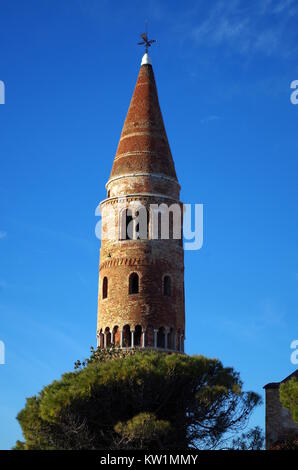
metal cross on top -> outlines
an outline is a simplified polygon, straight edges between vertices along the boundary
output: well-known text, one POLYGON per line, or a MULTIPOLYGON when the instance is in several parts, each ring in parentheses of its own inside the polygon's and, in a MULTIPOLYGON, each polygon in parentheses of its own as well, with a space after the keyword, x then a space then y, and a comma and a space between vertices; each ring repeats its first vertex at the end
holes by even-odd
POLYGON ((147 29, 146 32, 141 34, 140 37, 142 38, 142 42, 139 42, 138 45, 145 45, 145 53, 148 53, 148 48, 152 45, 150 44, 158 42, 154 39, 149 40, 148 38, 147 29))

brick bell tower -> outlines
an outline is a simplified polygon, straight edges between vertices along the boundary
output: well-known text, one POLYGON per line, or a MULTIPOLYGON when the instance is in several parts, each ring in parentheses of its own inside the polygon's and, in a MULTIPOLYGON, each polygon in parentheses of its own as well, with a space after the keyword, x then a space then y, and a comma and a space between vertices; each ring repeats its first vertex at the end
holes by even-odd
POLYGON ((170 239, 163 239, 159 228, 157 237, 152 237, 152 207, 178 205, 181 210, 180 190, 160 108, 152 64, 146 48, 146 52, 142 59, 141 66, 120 139, 109 180, 106 185, 108 197, 100 204, 102 219, 102 236, 100 256, 97 334, 97 346, 103 348, 108 348, 113 345, 123 348, 137 347, 184 352, 185 318, 184 285, 184 256, 181 229, 179 239, 173 236, 170 211, 170 239), (138 205, 145 207, 147 222, 146 234, 141 237, 128 206, 136 207, 135 215, 139 215, 138 205), (132 237, 128 236, 128 223, 132 224, 132 237), (112 226, 114 229, 114 236, 106 236, 112 226))

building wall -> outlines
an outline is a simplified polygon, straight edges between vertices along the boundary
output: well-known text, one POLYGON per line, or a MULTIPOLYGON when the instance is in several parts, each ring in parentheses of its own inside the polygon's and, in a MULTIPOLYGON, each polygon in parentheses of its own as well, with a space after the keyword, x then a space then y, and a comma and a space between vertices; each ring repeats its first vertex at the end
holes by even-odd
POLYGON ((267 388, 265 394, 266 392, 266 449, 270 449, 275 442, 284 440, 290 433, 298 433, 298 426, 291 417, 289 410, 283 407, 280 401, 279 396, 279 388, 267 388))

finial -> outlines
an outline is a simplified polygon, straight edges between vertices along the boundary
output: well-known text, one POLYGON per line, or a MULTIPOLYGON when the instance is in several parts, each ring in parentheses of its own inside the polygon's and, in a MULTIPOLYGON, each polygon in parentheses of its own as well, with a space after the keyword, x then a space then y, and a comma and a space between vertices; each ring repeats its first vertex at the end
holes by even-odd
POLYGON ((158 42, 154 39, 149 40, 148 38, 147 27, 147 20, 146 23, 146 31, 139 36, 142 38, 142 42, 139 42, 138 45, 145 45, 145 54, 148 54, 148 48, 152 45, 150 44, 158 42))

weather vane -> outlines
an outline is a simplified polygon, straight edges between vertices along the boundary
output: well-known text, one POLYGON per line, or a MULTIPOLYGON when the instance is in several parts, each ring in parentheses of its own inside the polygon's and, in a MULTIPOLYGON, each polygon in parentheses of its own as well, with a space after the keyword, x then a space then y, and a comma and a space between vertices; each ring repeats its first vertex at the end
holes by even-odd
POLYGON ((148 49, 152 44, 158 42, 154 39, 149 40, 148 38, 147 29, 147 21, 146 23, 146 32, 143 33, 139 36, 142 38, 142 42, 139 42, 138 45, 145 45, 145 53, 148 53, 148 49))

